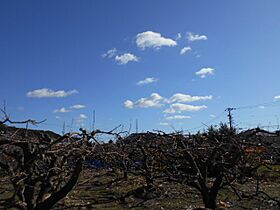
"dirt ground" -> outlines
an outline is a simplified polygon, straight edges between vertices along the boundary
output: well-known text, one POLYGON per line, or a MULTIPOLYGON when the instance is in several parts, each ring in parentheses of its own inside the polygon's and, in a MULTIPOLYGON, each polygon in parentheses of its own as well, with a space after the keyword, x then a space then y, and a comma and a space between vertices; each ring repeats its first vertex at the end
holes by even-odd
MULTIPOLYGON (((78 185, 65 199, 56 206, 56 209, 97 209, 101 210, 109 209, 113 210, 138 209, 157 209, 161 210, 168 209, 172 210, 187 209, 202 208, 203 204, 199 193, 194 189, 177 184, 165 182, 158 183, 158 188, 160 192, 160 196, 157 197, 151 196, 151 199, 138 198, 142 195, 137 196, 137 193, 126 198, 125 201, 120 198, 129 192, 143 186, 143 181, 140 177, 129 176, 128 180, 122 180, 116 181, 119 177, 112 174, 102 175, 106 173, 87 170, 83 172, 78 185)), ((278 209, 276 202, 268 199, 264 200, 261 196, 248 198, 244 195, 253 195, 256 188, 256 180, 252 180, 245 185, 234 186, 242 190, 245 194, 240 193, 244 198, 240 201, 232 189, 228 188, 223 189, 219 194, 217 201, 220 209, 278 209)), ((280 183, 280 179, 275 179, 273 182, 268 180, 260 182, 260 190, 264 191, 270 196, 279 200, 280 196, 280 190, 279 192, 280 183)))
MULTIPOLYGON (((102 170, 84 170, 81 175, 77 186, 69 193, 67 197, 60 201, 53 209, 92 209, 105 210, 148 209, 170 210, 174 210, 202 208, 203 204, 199 193, 194 189, 178 184, 167 182, 161 182, 157 183, 159 193, 156 195, 145 195, 145 199, 143 199, 143 192, 139 191, 130 196, 125 199, 120 199, 127 193, 140 188, 145 184, 141 177, 129 176, 127 180, 120 179, 120 176, 116 175, 116 173, 108 173, 102 170)), ((220 209, 238 209, 242 210, 247 209, 268 209, 275 210, 280 209, 274 201, 270 199, 263 199, 261 196, 248 198, 244 195, 253 195, 256 189, 256 180, 252 180, 244 185, 236 185, 234 186, 245 194, 239 193, 243 197, 240 201, 232 189, 228 188, 223 189, 219 194, 217 201, 220 209)), ((280 199, 280 180, 275 173, 270 173, 263 171, 269 178, 267 177, 260 182, 260 190, 265 192, 273 198, 280 199)), ((0 199, 7 198, 12 195, 12 187, 6 178, 2 177, 0 180, 0 199)))

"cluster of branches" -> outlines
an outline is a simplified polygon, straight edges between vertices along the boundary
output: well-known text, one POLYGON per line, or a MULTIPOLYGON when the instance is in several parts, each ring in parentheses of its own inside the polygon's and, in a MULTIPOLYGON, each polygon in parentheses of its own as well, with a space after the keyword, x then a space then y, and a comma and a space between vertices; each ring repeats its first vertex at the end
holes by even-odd
MULTIPOLYGON (((156 191, 158 181, 166 181, 179 183, 186 186, 195 188, 200 194, 206 208, 217 209, 217 196, 219 191, 226 186, 230 187, 241 200, 242 196, 234 186, 234 183, 244 183, 256 174, 257 169, 264 164, 260 156, 262 151, 248 153, 252 147, 259 149, 258 145, 252 145, 240 138, 234 129, 228 128, 225 124, 218 128, 210 127, 207 132, 185 135, 179 132, 169 134, 159 131, 129 135, 124 137, 125 132, 117 132, 119 126, 107 132, 96 130, 91 132, 81 129, 76 133, 69 133, 57 138, 53 138, 44 133, 41 138, 25 136, 20 136, 16 134, 0 135, 0 165, 1 173, 13 187, 13 195, 7 199, 0 200, 0 205, 6 208, 15 207, 24 210, 30 210, 49 209, 68 194, 76 184, 83 167, 84 160, 101 160, 115 170, 120 170, 123 174, 123 179, 127 179, 130 174, 143 177, 146 183, 144 189, 149 192, 156 191), (113 136, 116 140, 108 143, 102 143, 97 139, 101 135, 113 136)), ((14 122, 5 114, 4 120, 0 121, 0 125, 7 123, 31 123, 36 124, 41 123, 33 120, 14 122)))
POLYGON ((266 164, 261 157, 261 151, 257 152, 255 151, 248 153, 251 148, 261 148, 256 144, 255 146, 252 142, 248 143, 238 136, 236 130, 228 128, 225 124, 221 124, 220 128, 210 127, 207 132, 201 133, 185 135, 181 132, 168 134, 161 131, 151 133, 133 134, 123 139, 119 139, 115 144, 106 145, 107 151, 103 154, 114 168, 119 168, 123 173, 123 178, 127 178, 128 174, 142 176, 146 182, 145 186, 147 191, 156 189, 155 183, 159 181, 166 181, 179 183, 186 186, 195 188, 200 194, 206 208, 217 209, 217 196, 220 190, 227 186, 242 200, 243 196, 235 186, 235 183, 243 184, 253 177, 256 177, 257 171, 259 167, 266 164))
MULTIPOLYGON (((105 132, 98 130, 91 132, 81 129, 76 133, 68 133, 62 136, 55 138, 43 132, 40 137, 35 137, 31 135, 18 135, 19 129, 12 133, 0 134, 0 173, 2 181, 4 180, 12 186, 12 194, 10 197, 0 200, 0 207, 6 208, 15 208, 25 210, 33 210, 50 209, 60 200, 66 196, 73 188, 76 184, 80 174, 83 169, 85 159, 96 155, 95 150, 99 150, 101 154, 103 149, 96 137, 103 134, 118 136, 119 134, 113 131, 105 132)), ((5 117, 0 122, 0 126, 5 126, 5 123, 16 124, 24 124, 31 123, 35 125, 41 123, 34 120, 29 120, 16 122, 11 120, 2 109, 5 117)))

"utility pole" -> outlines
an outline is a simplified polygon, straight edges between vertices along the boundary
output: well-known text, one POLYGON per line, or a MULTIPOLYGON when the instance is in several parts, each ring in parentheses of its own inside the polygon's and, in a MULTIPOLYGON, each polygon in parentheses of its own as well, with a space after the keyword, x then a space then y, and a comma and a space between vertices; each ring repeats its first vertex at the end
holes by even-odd
POLYGON ((228 116, 227 114, 229 121, 230 128, 232 131, 233 125, 233 120, 232 111, 237 109, 235 108, 230 108, 230 107, 224 110, 228 112, 228 116))

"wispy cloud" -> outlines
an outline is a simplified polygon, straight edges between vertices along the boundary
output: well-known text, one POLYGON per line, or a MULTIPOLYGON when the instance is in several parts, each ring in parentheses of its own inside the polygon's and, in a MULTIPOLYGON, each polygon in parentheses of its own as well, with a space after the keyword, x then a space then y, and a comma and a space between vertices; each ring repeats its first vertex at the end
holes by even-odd
POLYGON ((57 109, 56 109, 52 112, 55 113, 65 113, 73 111, 64 107, 61 108, 57 109))
POLYGON ((139 84, 139 86, 148 84, 157 82, 159 80, 156 78, 152 77, 148 77, 143 80, 138 81, 137 84, 138 86, 139 84))
POLYGON ((17 110, 22 111, 26 110, 25 109, 23 106, 19 106, 18 108, 17 106, 17 110))
POLYGON ((79 117, 81 119, 87 119, 88 117, 84 114, 80 114, 79 117))
POLYGON ((192 50, 191 47, 187 46, 188 47, 183 47, 180 51, 180 53, 181 55, 186 54, 186 53, 191 51, 192 50))
POLYGON ((102 54, 102 57, 105 58, 110 58, 114 57, 117 53, 117 49, 115 48, 111 48, 113 49, 109 49, 106 53, 102 54))
POLYGON ((124 65, 128 63, 129 62, 135 62, 139 61, 140 58, 135 55, 131 53, 126 53, 120 54, 116 48, 113 48, 109 50, 106 53, 102 54, 102 57, 105 58, 113 59, 114 58, 117 63, 121 65, 124 65))
POLYGON ((162 126, 169 126, 170 124, 166 122, 160 122, 159 125, 162 126))
POLYGON ((208 107, 204 105, 200 106, 196 106, 187 104, 178 103, 174 103, 176 104, 171 104, 169 108, 165 110, 164 109, 164 113, 172 114, 175 113, 180 113, 188 111, 199 111, 203 109, 205 109, 208 107))
POLYGON ((188 119, 192 118, 190 116, 182 115, 176 115, 167 117, 166 116, 166 120, 177 120, 188 119))
POLYGON ((187 33, 187 39, 191 42, 205 40, 209 39, 208 38, 206 35, 192 34, 194 33, 191 32, 187 33))
POLYGON ((76 122, 79 122, 80 123, 85 121, 88 117, 84 114, 80 114, 79 116, 75 118, 76 122))
POLYGON ((144 32, 137 34, 136 38, 136 42, 137 46, 143 50, 147 48, 153 48, 158 49, 164 46, 169 46, 169 47, 178 45, 176 44, 178 43, 174 40, 170 38, 166 38, 164 37, 159 33, 151 31, 148 31, 144 32))
POLYGON ((80 104, 76 104, 69 107, 71 109, 82 109, 86 107, 85 105, 80 104))
POLYGON ((180 40, 182 37, 181 33, 177 33, 175 40, 176 38, 176 40, 180 40))
POLYGON ((215 70, 212 68, 203 68, 201 69, 195 73, 197 76, 200 76, 200 78, 204 78, 208 75, 213 75, 215 70))
POLYGON ((80 104, 76 104, 74 105, 73 105, 68 108, 63 107, 58 109, 56 109, 52 112, 55 113, 63 113, 72 112, 73 110, 82 109, 86 107, 85 105, 80 104))
POLYGON ((127 108, 131 108, 129 109, 136 107, 144 108, 155 107, 159 107, 163 106, 162 101, 163 103, 164 98, 157 93, 153 93, 147 98, 141 98, 135 102, 131 101, 132 100, 127 100, 124 102, 124 106, 127 108))
POLYGON ((280 95, 276 96, 274 96, 275 101, 276 100, 279 100, 280 99, 280 95))
POLYGON ((43 89, 38 89, 31 91, 30 90, 27 94, 27 97, 36 98, 55 98, 66 97, 75 94, 79 93, 78 92, 77 90, 69 90, 71 91, 60 90, 54 91, 50 89, 46 88, 41 88, 43 89))
POLYGON ((117 55, 115 58, 115 60, 119 63, 117 64, 123 65, 127 64, 129 62, 138 62, 140 58, 138 57, 133 54, 129 53, 125 53, 121 55, 117 55))
POLYGON ((203 100, 212 100, 213 96, 212 95, 204 96, 192 96, 187 94, 177 93, 175 94, 169 99, 168 100, 169 103, 180 102, 180 103, 185 102, 191 102, 203 100))

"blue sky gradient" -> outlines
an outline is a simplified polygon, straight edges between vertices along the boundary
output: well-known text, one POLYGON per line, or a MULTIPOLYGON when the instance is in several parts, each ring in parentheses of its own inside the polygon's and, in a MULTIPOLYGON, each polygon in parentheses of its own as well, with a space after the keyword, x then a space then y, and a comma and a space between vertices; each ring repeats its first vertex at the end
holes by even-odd
POLYGON ((28 1, 12 0, 1 0, 0 5, 0 67, 2 88, 0 88, 0 101, 6 101, 8 111, 15 120, 30 118, 47 119, 46 123, 40 125, 38 129, 49 129, 60 132, 64 121, 68 130, 72 121, 74 130, 81 126, 89 128, 92 120, 92 111, 96 111, 96 127, 105 130, 123 124, 125 130, 138 119, 140 131, 157 129, 171 132, 174 128, 193 131, 204 128, 200 122, 216 124, 226 120, 225 108, 259 104, 273 102, 262 106, 257 106, 236 110, 234 114, 236 125, 243 128, 259 125, 277 125, 280 105, 277 100, 280 93, 280 41, 280 0, 236 0, 232 1, 216 0, 209 1, 201 0, 144 0, 140 1, 122 0, 90 0, 76 1, 70 0, 50 1, 32 0, 28 1), (163 44, 158 47, 142 47, 137 44, 137 35, 148 31, 161 34, 162 39, 176 42, 176 46, 168 46, 163 44), (45 88, 55 91, 65 90, 60 97, 29 97, 28 92, 45 88), (172 113, 165 113, 173 103, 208 107, 195 111, 184 111, 172 113), (171 97, 178 93, 193 96, 212 96, 211 99, 183 102, 171 101, 171 97), (148 98, 154 92, 161 96, 160 103, 143 108, 138 100, 142 98, 148 98), (126 53, 134 55, 136 60, 121 64, 119 58, 126 53), (212 69, 212 74, 205 74, 204 78, 195 73, 204 68, 212 69), (188 33, 208 38, 194 41, 190 40, 188 33), (146 78, 153 78, 157 80, 148 84, 136 85, 146 78), (111 56, 103 56, 107 51, 116 48, 116 52, 111 56), (133 101, 133 107, 124 107, 125 100, 133 101), (192 49, 184 54, 179 54, 184 46, 192 49), (84 105, 78 108, 69 108, 74 105, 84 105), (65 113, 54 111, 63 108, 65 113), (67 91, 76 90, 71 94, 67 95, 67 91))

